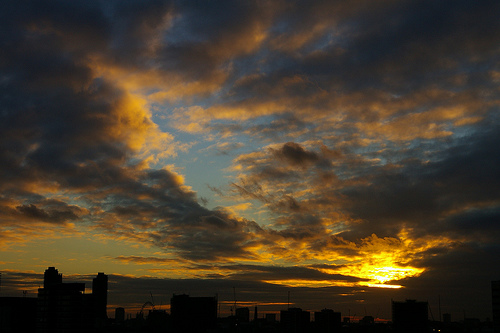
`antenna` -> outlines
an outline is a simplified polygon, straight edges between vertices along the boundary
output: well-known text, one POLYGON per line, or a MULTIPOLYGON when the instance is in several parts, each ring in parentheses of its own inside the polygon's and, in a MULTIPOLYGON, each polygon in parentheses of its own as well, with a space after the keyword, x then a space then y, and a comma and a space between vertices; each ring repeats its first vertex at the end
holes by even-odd
POLYGON ((441 310, 441 306, 440 295, 438 295, 438 299, 439 313, 439 319, 440 323, 442 321, 441 310))
POLYGON ((426 302, 428 303, 428 311, 429 311, 431 315, 432 321, 434 321, 434 319, 431 307, 429 303, 430 302, 426 302))
POLYGON ((215 295, 217 302, 218 307, 217 314, 217 318, 221 317, 220 316, 220 312, 221 306, 219 302, 218 301, 218 293, 216 293, 216 297, 215 295))
MULTIPOLYGON (((236 311, 237 302, 236 299, 235 287, 233 285, 233 291, 234 307, 234 311, 236 311)), ((236 316, 236 313, 235 314, 236 316)))
POLYGON ((287 307, 288 311, 290 307, 290 291, 288 291, 288 296, 287 307))
POLYGON ((154 298, 152 293, 150 290, 150 294, 152 302, 151 302, 153 306, 153 310, 155 306, 154 298))

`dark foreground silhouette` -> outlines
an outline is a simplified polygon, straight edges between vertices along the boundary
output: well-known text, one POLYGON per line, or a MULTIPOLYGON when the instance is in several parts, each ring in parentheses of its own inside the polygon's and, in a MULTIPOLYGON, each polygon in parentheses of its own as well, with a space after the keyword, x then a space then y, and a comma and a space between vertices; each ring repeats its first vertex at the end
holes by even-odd
MULTIPOLYGON (((234 308, 234 315, 223 318, 217 317, 218 301, 217 297, 192 297, 188 295, 173 295, 170 302, 170 313, 156 309, 150 301, 145 304, 152 308, 145 313, 144 307, 133 317, 129 314, 126 320, 126 310, 120 307, 115 309, 115 319, 107 318, 107 303, 108 275, 99 272, 92 282, 92 293, 85 294, 85 283, 65 283, 62 276, 55 267, 49 267, 44 274, 43 288, 39 288, 37 297, 0 297, 0 333, 98 333, 141 332, 184 333, 304 333, 368 332, 421 333, 431 332, 454 333, 497 333, 496 327, 492 321, 481 322, 477 319, 467 318, 459 322, 452 322, 449 314, 443 314, 443 321, 430 321, 428 317, 428 303, 409 300, 402 302, 392 302, 392 322, 376 322, 373 317, 367 316, 354 322, 348 317, 342 318, 341 313, 328 308, 313 313, 297 308, 290 308, 280 311, 278 321, 277 314, 267 314, 259 319, 257 306, 253 311, 253 320, 250 320, 250 309, 246 307, 234 308)), ((492 286, 494 320, 495 318, 495 304, 500 298, 500 282, 493 281, 492 286)))

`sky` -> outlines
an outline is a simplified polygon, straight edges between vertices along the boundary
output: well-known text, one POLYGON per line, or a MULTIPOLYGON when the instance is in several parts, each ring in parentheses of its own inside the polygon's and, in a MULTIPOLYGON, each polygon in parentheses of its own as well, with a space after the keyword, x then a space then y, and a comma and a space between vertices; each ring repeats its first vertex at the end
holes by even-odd
POLYGON ((236 298, 238 306, 258 306, 261 313, 279 311, 289 305, 312 311, 330 308, 351 315, 391 319, 390 300, 414 299, 430 302, 430 318, 439 319, 439 313, 450 313, 455 321, 464 317, 491 318, 491 280, 500 280, 500 1, 377 1, 363 0, 341 1, 116 1, 19 1, 0 3, 0 270, 2 277, 0 296, 36 295, 46 268, 54 265, 67 281, 89 281, 100 271, 109 275, 109 309, 122 305, 131 312, 150 300, 167 309, 172 293, 196 296, 218 295, 222 313, 228 314, 236 298))

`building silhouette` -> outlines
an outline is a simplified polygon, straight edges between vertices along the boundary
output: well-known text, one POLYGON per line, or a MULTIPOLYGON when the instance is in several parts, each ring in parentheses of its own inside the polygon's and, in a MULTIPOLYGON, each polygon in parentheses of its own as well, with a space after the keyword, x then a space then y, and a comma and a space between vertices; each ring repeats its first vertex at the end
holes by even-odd
POLYGON ((276 314, 274 313, 266 313, 265 316, 265 321, 268 322, 272 323, 276 322, 276 314))
POLYGON ((0 332, 5 333, 31 333, 35 331, 36 325, 36 315, 37 299, 33 297, 0 297, 0 332))
POLYGON ((36 327, 38 333, 93 332, 105 326, 107 317, 106 313, 107 301, 107 275, 101 273, 94 279, 92 289, 92 294, 85 294, 85 283, 62 283, 62 276, 55 267, 49 267, 44 274, 44 287, 38 289, 37 308, 37 316, 36 327))
POLYGON ((49 267, 44 273, 44 289, 47 289, 55 285, 61 284, 62 282, 62 276, 55 267, 49 267))
POLYGON ((197 332, 202 333, 208 330, 217 328, 217 310, 218 302, 217 297, 191 297, 185 294, 179 295, 174 294, 171 300, 171 319, 174 331, 175 332, 197 332))
POLYGON ((331 309, 324 309, 318 312, 314 312, 314 317, 316 332, 325 333, 341 332, 341 312, 335 312, 331 309))
POLYGON ((95 323, 96 327, 103 327, 106 325, 107 317, 107 300, 108 280, 108 276, 101 272, 93 279, 92 286, 92 298, 94 310, 94 315, 95 323))
POLYGON ((287 310, 280 310, 280 323, 283 331, 286 332, 295 333, 308 332, 310 323, 310 314, 308 311, 304 311, 300 308, 290 308, 287 310))
POLYGON ((394 332, 416 333, 425 332, 428 328, 429 325, 428 320, 428 302, 418 302, 415 300, 407 300, 404 302, 400 302, 392 301, 392 317, 394 332))
POLYGON ((235 311, 236 319, 238 323, 248 323, 250 320, 250 311, 248 307, 243 307, 241 308, 237 308, 235 311))
POLYGON ((359 320, 359 324, 362 325, 367 326, 374 325, 375 323, 375 318, 372 316, 366 315, 361 319, 359 320))
POLYGON ((495 333, 500 333, 500 280, 496 281, 492 281, 491 283, 492 297, 492 308, 493 324, 493 328, 495 333))
POLYGON ((123 307, 119 307, 115 309, 115 323, 120 324, 124 322, 125 320, 125 310, 123 307))

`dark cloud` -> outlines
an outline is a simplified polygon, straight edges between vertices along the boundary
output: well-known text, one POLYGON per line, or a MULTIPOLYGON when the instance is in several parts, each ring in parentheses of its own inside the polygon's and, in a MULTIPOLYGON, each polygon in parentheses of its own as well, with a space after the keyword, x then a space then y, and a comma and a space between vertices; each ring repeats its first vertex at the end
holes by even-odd
POLYGON ((230 1, 222 1, 215 4, 194 4, 190 2, 178 2, 178 11, 175 23, 165 36, 166 45, 161 52, 161 63, 164 68, 186 75, 188 79, 206 78, 227 66, 232 59, 255 52, 260 46, 259 34, 263 34, 274 11, 272 5, 256 2, 235 3, 230 1))
POLYGON ((273 151, 276 156, 284 160, 288 163, 292 165, 303 166, 307 165, 307 164, 316 162, 320 158, 313 152, 307 152, 303 147, 296 143, 292 142, 288 142, 283 145, 279 150, 273 151))
POLYGON ((137 3, 132 1, 116 1, 108 2, 102 10, 103 13, 109 21, 109 32, 110 42, 108 46, 120 63, 122 63, 128 66, 139 67, 148 66, 148 61, 158 55, 161 44, 160 40, 164 31, 171 23, 175 15, 175 13, 173 1, 162 1, 152 0, 141 3, 137 3))
POLYGON ((405 285, 404 289, 399 290, 395 293, 400 301, 411 295, 420 295, 419 298, 429 300, 435 319, 439 298, 440 298, 443 313, 451 313, 455 321, 462 317, 465 310, 467 317, 490 317, 491 304, 491 280, 497 280, 500 275, 498 263, 498 253, 499 249, 497 245, 488 245, 479 243, 457 244, 451 249, 433 255, 429 255, 425 261, 420 263, 429 269, 417 279, 410 279, 401 282, 405 285))
MULTIPOLYGON (((365 281, 367 280, 339 274, 329 274, 313 269, 320 266, 311 265, 313 268, 302 266, 275 266, 253 265, 247 265, 238 264, 234 265, 221 265, 206 267, 201 265, 193 267, 196 269, 213 269, 227 271, 230 273, 226 275, 226 279, 260 281, 267 281, 271 280, 276 281, 296 280, 311 281, 330 281, 333 283, 336 281, 345 281, 354 282, 365 281)), ((332 268, 332 266, 328 266, 328 268, 332 268)))
MULTIPOLYGON (((157 303, 169 304, 172 294, 181 294, 186 293, 192 296, 217 296, 223 313, 229 313, 229 309, 234 303, 233 286, 239 306, 258 306, 259 311, 278 312, 286 307, 290 288, 268 283, 243 279, 159 279, 143 277, 138 279, 124 276, 114 275, 109 278, 110 284, 109 304, 121 304, 129 307, 134 305, 140 308, 143 303, 151 300, 150 290, 157 303), (135 297, 124 299, 126 294, 132 295, 135 297), (130 299, 135 299, 137 304, 130 304, 130 299)), ((361 291, 350 293, 350 296, 339 296, 339 294, 349 294, 348 289, 343 287, 317 288, 295 288, 290 294, 290 304, 310 310, 319 310, 326 307, 330 308, 335 305, 338 310, 348 311, 348 304, 339 305, 344 303, 349 303, 352 299, 352 305, 356 304, 355 300, 361 291)), ((387 304, 388 309, 390 305, 390 299, 387 304)))
POLYGON ((172 6, 162 1, 139 5, 127 2, 111 3, 103 7, 91 3, 75 2, 70 4, 54 2, 49 4, 25 3, 27 11, 17 11, 13 4, 7 5, 2 24, 13 32, 3 42, 2 65, 3 91, 0 130, 4 135, 0 148, 2 201, 6 203, 1 210, 11 219, 57 223, 73 221, 108 231, 110 236, 119 235, 151 242, 162 248, 174 248, 182 256, 203 259, 211 259, 227 256, 252 256, 245 248, 245 244, 252 242, 250 234, 257 229, 256 224, 231 217, 221 211, 211 211, 200 206, 195 193, 185 189, 178 175, 166 170, 145 169, 133 158, 141 147, 136 141, 141 142, 150 133, 161 135, 145 109, 135 101, 135 97, 105 78, 98 77, 91 59, 95 58, 106 63, 131 61, 135 58, 152 56, 141 51, 152 38, 160 37, 165 22, 172 13, 172 6), (63 201, 60 208, 47 204, 54 190, 71 192, 79 196, 79 207, 63 201), (24 192, 12 190, 16 188, 25 188, 24 192), (85 212, 86 208, 92 209, 94 213, 85 212))
POLYGON ((452 215, 444 221, 443 225, 449 228, 444 232, 457 234, 469 238, 474 238, 478 240, 482 240, 483 242, 494 243, 498 237, 499 231, 498 223, 500 216, 500 207, 497 205, 483 209, 475 208, 467 210, 461 214, 452 215))
POLYGON ((65 222, 69 220, 74 220, 79 217, 70 210, 60 211, 62 210, 56 210, 48 211, 37 207, 33 204, 28 205, 24 205, 18 206, 15 208, 25 217, 29 219, 40 220, 38 221, 47 222, 58 223, 65 222))
POLYGON ((114 258, 114 259, 126 262, 131 262, 146 263, 165 264, 177 262, 177 260, 166 258, 147 257, 133 256, 119 256, 114 258))
POLYGON ((426 85, 429 79, 440 80, 461 71, 468 72, 467 68, 461 67, 467 63, 472 66, 479 61, 490 59, 497 51, 491 44, 499 36, 494 36, 499 27, 491 10, 498 5, 488 1, 474 4, 464 1, 456 3, 423 1, 425 2, 401 2, 389 4, 385 3, 372 4, 370 10, 363 10, 359 7, 355 7, 353 15, 340 17, 339 28, 346 30, 343 40, 326 48, 324 52, 311 53, 306 72, 327 78, 345 79, 344 89, 350 87, 357 90, 367 86, 385 87, 407 93, 411 89, 416 89, 422 84, 426 85), (412 77, 411 82, 405 81, 406 77, 412 77), (344 51, 339 56, 339 48, 344 51))
POLYGON ((194 260, 214 260, 227 257, 255 257, 245 248, 258 244, 262 231, 260 227, 254 222, 232 217, 223 210, 209 210, 198 204, 194 193, 182 189, 173 175, 166 171, 151 170, 139 177, 140 181, 145 181, 149 185, 144 185, 132 180, 127 183, 115 185, 110 194, 105 196, 105 201, 98 194, 103 206, 107 208, 106 212, 94 218, 97 227, 119 237, 139 238, 166 250, 171 249, 181 257, 194 260))
MULTIPOLYGON (((491 70, 496 70, 498 23, 493 13, 498 5, 490 1, 475 3, 461 1, 457 3, 411 2, 384 2, 372 3, 361 1, 346 6, 340 3, 316 1, 312 3, 295 2, 284 8, 282 16, 278 15, 275 28, 270 30, 269 40, 280 46, 277 50, 292 48, 270 54, 261 55, 267 63, 237 82, 219 103, 229 108, 244 110, 247 114, 259 118, 264 108, 275 108, 267 115, 271 120, 257 126, 250 122, 247 131, 253 134, 256 127, 259 134, 269 139, 284 138, 296 140, 298 135, 308 138, 343 133, 350 141, 357 121, 372 123, 386 123, 408 114, 424 112, 438 106, 453 108, 467 106, 467 114, 482 114, 494 97, 497 84, 491 75, 491 70), (285 113, 293 113, 307 130, 303 132, 294 131, 293 124, 276 132, 276 121, 285 113), (294 44, 293 39, 302 35, 303 43, 294 44), (313 33, 315 25, 318 33, 313 33)), ((397 135, 406 137, 420 128, 413 122, 414 129, 397 135)), ((364 135, 378 137, 392 134, 381 131, 364 135)), ((430 135, 429 128, 422 126, 417 135, 430 135)), ((447 135, 443 127, 435 127, 436 134, 447 135)), ((442 119, 438 122, 447 128, 447 122, 442 119)))
POLYGON ((437 233, 449 234, 466 227, 468 221, 473 215, 477 218, 474 229, 488 236, 495 228, 490 221, 496 214, 499 199, 496 190, 499 181, 496 171, 500 166, 494 147, 499 144, 495 121, 489 125, 485 125, 483 133, 464 137, 453 147, 436 154, 436 161, 421 163, 408 163, 405 168, 392 171, 381 169, 381 172, 372 174, 368 186, 358 186, 346 188, 343 192, 349 199, 350 204, 349 211, 369 224, 366 229, 376 228, 380 234, 388 233, 393 235, 404 226, 413 230, 418 234, 437 233))

